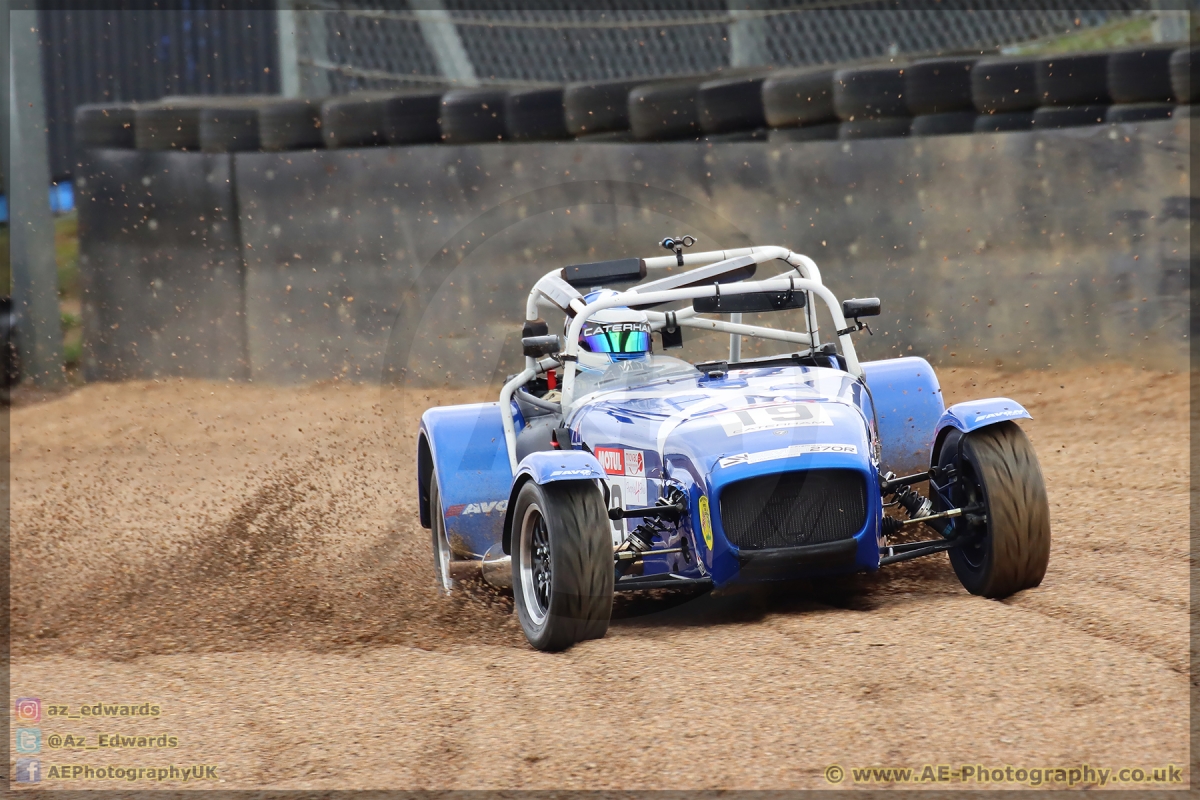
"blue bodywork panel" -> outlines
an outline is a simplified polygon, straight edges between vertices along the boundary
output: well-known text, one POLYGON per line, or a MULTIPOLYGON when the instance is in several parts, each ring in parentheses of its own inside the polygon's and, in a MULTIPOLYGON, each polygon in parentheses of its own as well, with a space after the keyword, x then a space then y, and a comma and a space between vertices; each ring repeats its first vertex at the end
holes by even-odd
MULTIPOLYGON (((508 458, 499 405, 489 403, 431 408, 421 416, 420 437, 428 447, 438 479, 442 512, 445 519, 447 535, 452 547, 459 555, 480 558, 500 537, 513 477, 508 458)), ((422 515, 424 524, 427 520, 427 510, 422 515)))
POLYGON ((539 485, 563 481, 584 480, 605 480, 606 476, 595 456, 583 450, 552 450, 529 453, 519 464, 516 477, 512 482, 500 533, 503 538, 503 552, 509 553, 509 531, 511 524, 511 514, 506 511, 514 506, 517 494, 524 483, 531 480, 539 485))
MULTIPOLYGON (((861 382, 836 368, 781 366, 734 369, 718 377, 695 375, 598 395, 580 406, 568 420, 575 440, 586 444, 596 456, 608 480, 613 505, 636 507, 653 505, 671 485, 688 497, 690 512, 677 524, 667 524, 654 543, 655 550, 675 547, 685 540, 692 559, 674 553, 645 559, 644 574, 667 573, 690 578, 711 577, 718 586, 739 575, 739 551, 725 538, 720 515, 721 492, 730 483, 761 475, 809 469, 841 468, 861 472, 866 486, 867 512, 864 528, 857 534, 854 561, 839 572, 878 568, 879 529, 882 511, 869 398, 861 382), (711 546, 701 518, 701 498, 708 504, 711 546)), ((635 518, 613 522, 614 545, 642 520, 635 518)))
POLYGON ((523 475, 529 475, 537 484, 542 485, 556 481, 598 479, 603 480, 606 476, 595 456, 585 451, 579 450, 564 451, 556 450, 531 453, 519 463, 517 473, 517 483, 523 475))
MULTIPOLYGON (((1024 418, 1033 418, 1020 403, 1008 398, 989 398, 953 404, 942 414, 936 425, 934 442, 940 441, 942 430, 952 427, 964 433, 968 433, 983 427, 1001 422, 1024 418)), ((936 459, 938 447, 934 446, 930 452, 930 459, 936 459)))
POLYGON ((874 401, 882 450, 880 461, 882 472, 891 471, 898 475, 913 474, 927 470, 929 452, 935 436, 935 429, 945 409, 941 388, 931 365, 922 358, 905 357, 861 364, 864 375, 874 401))

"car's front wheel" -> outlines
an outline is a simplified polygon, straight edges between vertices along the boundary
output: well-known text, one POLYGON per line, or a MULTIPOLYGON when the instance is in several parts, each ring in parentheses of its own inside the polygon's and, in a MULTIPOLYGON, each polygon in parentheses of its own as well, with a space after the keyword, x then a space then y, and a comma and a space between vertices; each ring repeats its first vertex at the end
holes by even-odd
POLYGON ((955 429, 948 433, 939 453, 938 467, 955 466, 956 478, 942 489, 950 504, 933 492, 935 512, 951 507, 974 508, 974 512, 955 519, 945 535, 964 538, 963 544, 948 551, 951 563, 962 585, 972 594, 1001 599, 1021 590, 1038 586, 1047 571, 1050 549, 1050 519, 1046 489, 1033 447, 1020 427, 1014 422, 1002 422, 963 435, 955 429))
POLYGON ((611 616, 614 579, 613 553, 609 522, 601 491, 590 481, 573 481, 540 486, 532 481, 525 484, 518 493, 512 517, 512 557, 514 605, 523 630, 530 644, 543 651, 563 650, 580 641, 604 636, 611 616))

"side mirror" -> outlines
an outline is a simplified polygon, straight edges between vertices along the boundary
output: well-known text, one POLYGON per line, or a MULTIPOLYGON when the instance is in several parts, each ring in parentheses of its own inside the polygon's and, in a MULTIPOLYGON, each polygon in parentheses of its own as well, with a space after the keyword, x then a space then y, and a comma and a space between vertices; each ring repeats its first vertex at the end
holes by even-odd
POLYGON ((646 277, 647 271, 644 260, 636 258, 614 260, 566 266, 561 270, 560 275, 568 283, 578 289, 615 283, 626 283, 640 281, 646 277))
POLYGON ((559 336, 552 335, 531 336, 522 338, 523 354, 527 357, 537 358, 558 353, 561 349, 559 336))
POLYGON ((693 299, 693 307, 697 313, 724 313, 765 312, 804 308, 806 293, 802 291, 788 292, 757 292, 700 297, 693 299))
POLYGON ((843 315, 846 319, 855 319, 862 317, 877 316, 881 314, 881 303, 879 298, 857 298, 843 301, 842 305, 843 315))

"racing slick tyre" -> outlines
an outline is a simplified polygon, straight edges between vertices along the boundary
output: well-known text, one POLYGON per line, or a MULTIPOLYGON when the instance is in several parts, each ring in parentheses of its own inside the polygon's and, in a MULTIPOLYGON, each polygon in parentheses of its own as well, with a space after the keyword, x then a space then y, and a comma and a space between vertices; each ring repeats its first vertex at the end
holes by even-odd
POLYGON ((909 118, 911 114, 904 98, 905 93, 904 70, 897 66, 842 69, 835 72, 832 83, 834 108, 839 118, 846 121, 873 120, 880 118, 909 118))
POLYGON ((623 80, 568 84, 563 93, 563 104, 565 120, 569 133, 580 136, 610 132, 629 131, 628 94, 643 81, 623 79, 623 80))
POLYGON ((1170 60, 1175 50, 1175 45, 1167 44, 1140 47, 1114 52, 1109 56, 1107 66, 1107 79, 1110 95, 1114 104, 1127 104, 1157 102, 1164 103, 1173 100, 1170 65, 1170 60))
POLYGON ((984 114, 993 114, 1031 110, 1038 106, 1035 60, 1004 57, 979 60, 971 71, 972 95, 975 108, 984 114))
POLYGON ((531 645, 541 651, 560 651, 582 640, 604 637, 612 611, 615 572, 610 527, 602 494, 591 482, 575 481, 540 486, 532 481, 525 484, 518 493, 513 514, 512 559, 514 603, 523 630, 531 645))
POLYGON ((506 132, 504 116, 507 102, 507 93, 501 90, 489 89, 457 89, 446 93, 441 99, 440 124, 442 142, 450 144, 503 141, 506 132))
POLYGON ((79 105, 75 111, 75 142, 78 149, 93 148, 111 148, 132 149, 135 145, 134 133, 135 117, 135 106, 129 103, 79 105))
POLYGON ((155 103, 136 106, 134 113, 134 134, 136 150, 195 150, 199 148, 199 123, 202 105, 193 101, 174 99, 155 103))
POLYGON ((1046 56, 1038 60, 1035 75, 1038 100, 1045 106, 1076 106, 1107 105, 1110 101, 1107 79, 1108 53, 1081 53, 1075 54, 1046 56))
POLYGON ((762 84, 761 95, 767 124, 773 128, 787 128, 793 126, 811 126, 837 119, 833 103, 833 70, 809 70, 797 74, 785 73, 768 79, 762 84))
POLYGON ((697 98, 700 127, 705 134, 722 134, 757 130, 766 126, 761 88, 765 78, 762 74, 725 78, 702 83, 699 88, 697 98))
MULTIPOLYGON (((1039 585, 1047 570, 1050 548, 1050 520, 1047 496, 1041 471, 1033 448, 1023 431, 1015 422, 1002 422, 964 435, 952 429, 942 444, 938 461, 939 468, 954 465, 958 474, 948 493, 952 508, 983 504, 986 520, 956 517, 953 527, 959 529, 957 535, 969 537, 964 545, 949 550, 950 561, 962 585, 971 593, 990 598, 1004 598, 1018 591, 1039 585)), ((935 512, 947 508, 936 492, 932 492, 935 512)))
POLYGON ((636 140, 643 141, 662 141, 697 137, 700 133, 700 121, 697 103, 700 81, 692 80, 668 80, 640 85, 629 92, 628 105, 630 128, 636 140))
POLYGON ((905 99, 909 110, 914 117, 930 116, 959 111, 974 111, 972 88, 971 70, 978 59, 973 56, 922 60, 909 65, 904 71, 905 99))
POLYGON ((454 582, 451 576, 450 563, 453 557, 446 530, 445 520, 441 510, 439 485, 436 472, 431 476, 429 493, 430 525, 432 540, 433 563, 436 583, 439 592, 448 595, 453 591, 454 582))
POLYGON ((545 88, 509 92, 506 102, 505 116, 506 132, 510 139, 521 141, 565 139, 569 137, 563 103, 563 88, 559 87, 545 88))
POLYGON ((321 135, 321 112, 320 103, 309 99, 287 99, 265 104, 258 109, 260 149, 267 151, 283 151, 297 149, 321 147, 323 143, 321 135))
POLYGON ((243 107, 239 106, 226 107, 218 106, 201 110, 198 133, 201 152, 220 153, 260 150, 261 145, 259 131, 258 110, 252 106, 243 107))

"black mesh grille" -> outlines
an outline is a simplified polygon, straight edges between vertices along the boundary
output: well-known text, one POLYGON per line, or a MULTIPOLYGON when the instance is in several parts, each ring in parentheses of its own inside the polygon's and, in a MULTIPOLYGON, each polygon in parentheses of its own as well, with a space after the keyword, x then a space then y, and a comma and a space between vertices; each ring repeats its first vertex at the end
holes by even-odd
POLYGON ((860 472, 832 469, 778 473, 745 480, 726 487, 721 494, 720 511, 725 534, 730 543, 740 548, 750 550, 789 547, 832 542, 850 538, 864 527, 866 516, 865 482, 860 472))

